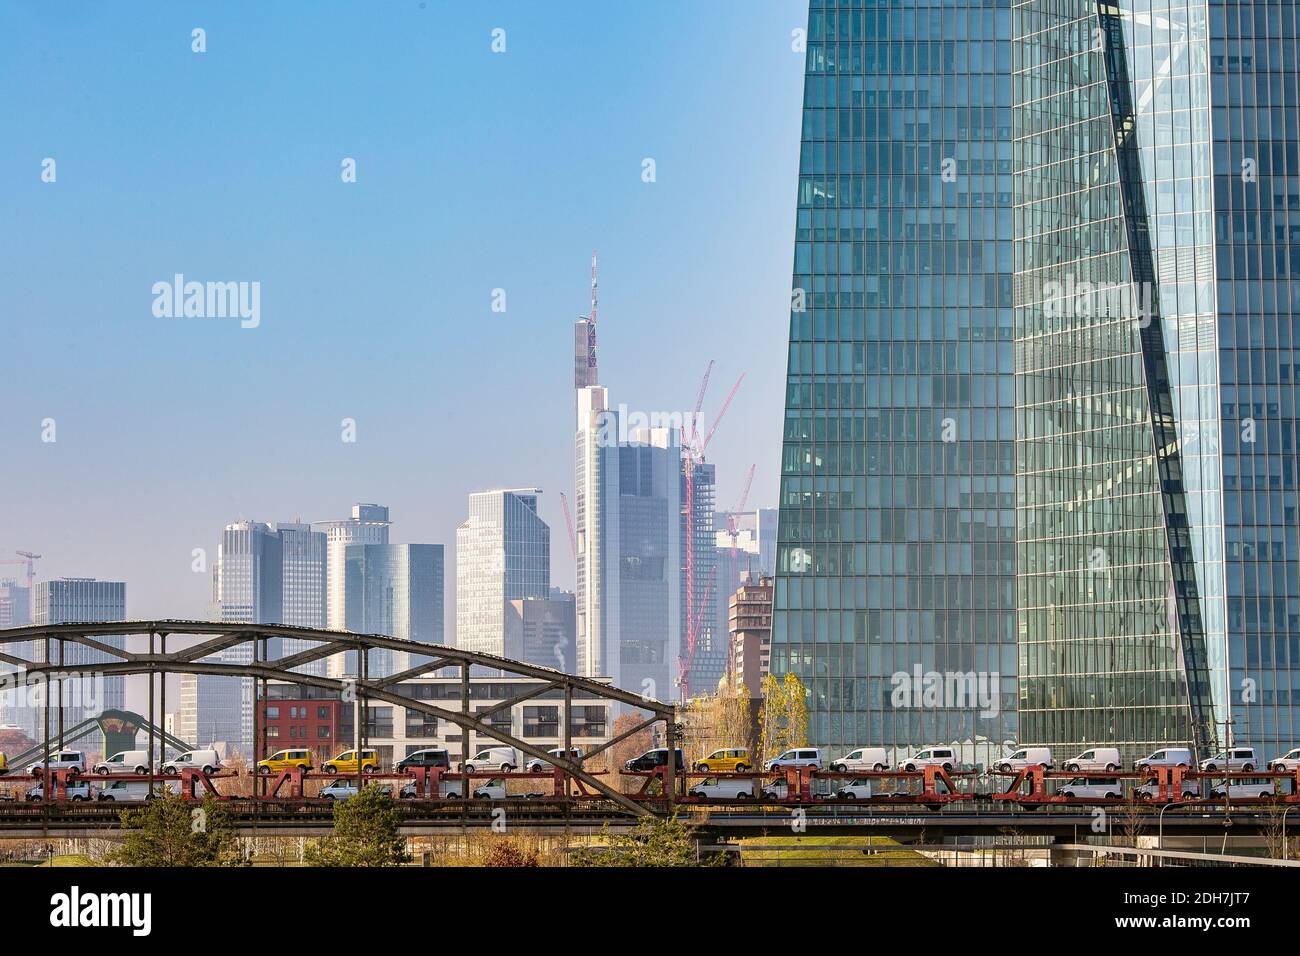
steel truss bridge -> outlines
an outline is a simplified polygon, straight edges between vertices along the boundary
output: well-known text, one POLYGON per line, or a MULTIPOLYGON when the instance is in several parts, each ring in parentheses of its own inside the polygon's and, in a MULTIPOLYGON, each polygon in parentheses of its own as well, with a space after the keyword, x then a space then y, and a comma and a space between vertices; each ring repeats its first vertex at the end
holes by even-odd
MULTIPOLYGON (((681 743, 675 705, 645 698, 598 681, 500 657, 383 636, 270 625, 177 621, 137 621, 26 627, 0 631, 0 662, 19 673, 5 676, 15 684, 55 683, 85 671, 104 676, 183 673, 253 679, 263 700, 269 680, 335 691, 363 712, 369 701, 382 701, 436 717, 546 761, 554 770, 529 773, 450 773, 440 768, 363 775, 366 780, 415 788, 402 801, 405 834, 416 836, 492 827, 504 811, 511 830, 572 834, 631 828, 643 817, 681 813, 712 839, 789 835, 881 835, 907 841, 1005 835, 1012 832, 1077 842, 1095 835, 1100 807, 1107 832, 1132 826, 1187 836, 1257 836, 1286 823, 1286 815, 1300 804, 1300 773, 1201 774, 1160 768, 1158 798, 1141 805, 1118 799, 1070 799, 1050 792, 1046 780, 1069 775, 1035 768, 1004 774, 1008 782, 977 793, 975 772, 931 767, 912 772, 824 773, 805 768, 762 774, 689 774, 668 766, 642 773, 591 771, 583 764, 631 735, 662 722, 662 740, 681 743), (564 698, 564 751, 572 752, 569 715, 575 693, 638 711, 639 721, 575 762, 554 755, 489 722, 496 713, 555 690, 564 698), (1184 778, 1244 777, 1277 779, 1280 791, 1268 801, 1179 799, 1184 778), (469 669, 477 666, 538 681, 513 698, 472 710, 469 669), (401 694, 403 683, 444 668, 460 669, 460 711, 401 694), (502 799, 469 799, 473 777, 505 777, 550 786, 550 791, 502 799), (744 778, 753 789, 742 797, 718 801, 685 794, 687 777, 744 778), (336 679, 301 673, 292 669, 344 652, 356 652, 359 676, 336 679), (878 788, 874 797, 846 800, 815 792, 815 785, 836 778, 867 778, 878 788), (404 651, 422 662, 392 675, 369 676, 367 657, 372 650, 404 651), (113 634, 145 637, 145 654, 118 649, 99 639, 113 634), (68 644, 99 652, 102 663, 66 666, 68 644), (308 642, 307 649, 274 656, 269 651, 275 638, 308 642), (785 797, 764 794, 765 778, 785 783, 785 797), (639 777, 640 789, 628 794, 612 784, 639 777), (211 659, 212 655, 233 650, 246 664, 211 659), (441 789, 442 780, 459 782, 459 793, 441 789), (41 651, 20 655, 24 643, 41 651), (187 646, 168 651, 180 639, 187 646)), ((253 796, 223 796, 215 785, 228 771, 209 776, 191 768, 166 776, 151 765, 145 775, 114 774, 111 779, 156 784, 179 779, 181 796, 217 795, 241 835, 312 837, 332 832, 332 803, 304 796, 304 780, 339 777, 296 770, 256 777, 253 796)), ((120 806, 110 803, 68 799, 69 771, 54 770, 39 802, 0 801, 0 838, 107 836, 120 827, 120 806)), ((45 694, 44 739, 34 756, 41 763, 77 728, 64 728, 56 691, 45 694)), ((267 750, 261 709, 254 707, 254 739, 267 750)), ((150 763, 163 733, 148 721, 150 763)), ((1116 780, 1142 774, 1119 771, 1087 774, 1116 780)), ((365 720, 357 719, 358 748, 366 746, 365 720)), ((148 713, 155 714, 155 681, 150 681, 148 713)), ((462 762, 469 757, 467 732, 462 735, 462 762)), ((159 707, 166 709, 165 682, 161 682, 159 707)), ((41 779, 10 775, 2 782, 41 779)))
MULTIPOLYGON (((178 673, 254 679, 257 698, 265 700, 268 681, 287 682, 337 692, 344 700, 355 701, 360 716, 370 702, 383 701, 449 722, 462 729, 462 762, 468 759, 469 731, 498 740, 527 756, 545 760, 573 781, 596 792, 621 810, 639 817, 652 811, 644 804, 632 799, 571 760, 561 758, 488 722, 492 716, 517 704, 558 689, 564 697, 564 753, 572 752, 570 716, 575 692, 640 712, 641 720, 583 756, 585 761, 648 727, 663 723, 663 741, 676 743, 680 737, 674 706, 616 688, 607 683, 497 656, 396 638, 280 625, 163 620, 40 625, 0 630, 0 663, 16 669, 15 684, 57 684, 62 674, 92 672, 98 676, 149 675, 149 752, 152 765, 157 740, 152 723, 155 712, 155 683, 160 684, 160 710, 166 712, 166 681, 155 682, 151 676, 178 673), (470 672, 475 666, 497 670, 509 676, 540 681, 512 698, 473 711, 470 703, 470 672), (460 711, 399 693, 404 682, 450 667, 460 670, 460 711), (293 669, 339 654, 355 652, 359 673, 356 677, 332 678, 302 673, 293 669), (422 662, 392 675, 370 676, 368 665, 371 650, 401 651, 422 662), (97 639, 106 636, 145 637, 146 653, 129 652, 97 639), (98 652, 101 663, 66 665, 68 644, 98 652), (277 640, 311 642, 306 649, 276 656, 269 653, 277 640), (211 659, 217 653, 246 660, 247 664, 211 659), (27 658, 17 653, 26 642, 33 649, 27 658), (182 639, 186 646, 168 651, 169 639, 174 649, 182 639)), ((53 689, 44 696, 44 764, 48 766, 48 753, 59 748, 64 738, 62 707, 50 703, 62 695, 53 689)), ((254 706, 254 739, 259 757, 265 755, 266 740, 260 707, 254 706)), ((364 718, 355 722, 358 749, 366 746, 364 718)), ((670 809, 677 786, 669 779, 667 803, 670 809)))
MULTIPOLYGON (((801 808, 778 804, 704 807, 686 804, 676 808, 683 819, 696 827, 701 839, 713 841, 770 836, 881 836, 904 843, 946 841, 958 846, 966 838, 1046 837, 1058 842, 1081 843, 1093 838, 1117 836, 1136 826, 1119 810, 1099 832, 1096 816, 1085 808, 1054 808, 1038 814, 983 804, 932 811, 917 807, 880 805, 844 806, 830 802, 801 808)), ((548 798, 543 800, 402 801, 404 836, 426 837, 486 830, 504 820, 511 832, 550 835, 592 835, 607 829, 623 832, 635 826, 639 816, 605 799, 567 800, 548 798)), ((120 829, 121 804, 91 803, 0 803, 0 838, 24 839, 111 837, 120 829)), ((328 801, 289 801, 233 798, 223 804, 238 835, 246 837, 320 837, 333 833, 332 804, 328 801)), ((1139 830, 1146 835, 1209 838, 1261 836, 1277 825, 1277 817, 1268 809, 1233 807, 1227 818, 1221 810, 1188 807, 1142 813, 1139 830)), ((663 801, 646 805, 650 812, 664 813, 663 801)))

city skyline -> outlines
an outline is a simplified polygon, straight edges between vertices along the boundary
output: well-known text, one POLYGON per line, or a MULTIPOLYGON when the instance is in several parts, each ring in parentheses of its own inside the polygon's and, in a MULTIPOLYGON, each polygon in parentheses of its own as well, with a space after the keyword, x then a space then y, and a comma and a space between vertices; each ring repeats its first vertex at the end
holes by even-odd
MULTIPOLYGON (((204 12, 208 53, 189 52, 190 13, 163 10, 147 29, 134 13, 63 15, 58 55, 68 60, 55 90, 35 81, 50 38, 21 8, 0 10, 0 30, 15 80, 13 149, 0 158, 0 214, 56 235, 78 227, 98 251, 17 241, 18 229, 0 238, 12 275, 0 291, 12 334, 0 394, 8 410, 0 435, 19 467, 0 476, 0 549, 38 551, 38 578, 87 575, 128 580, 133 617, 196 617, 209 601, 209 577, 192 569, 195 548, 215 559, 214 529, 240 517, 330 520, 350 501, 383 501, 401 521, 401 540, 441 542, 450 550, 468 492, 533 484, 547 490, 540 515, 555 530, 565 527, 558 491, 572 489, 572 319, 586 312, 590 250, 601 252, 601 371, 632 412, 688 411, 709 358, 722 378, 748 377, 711 448, 721 505, 736 501, 748 466, 758 463, 751 499, 774 503, 783 354, 769 345, 782 337, 788 267, 780 236, 791 218, 802 60, 790 37, 806 20, 802 2, 774 3, 759 13, 736 1, 715 6, 715 24, 737 40, 724 51, 665 17, 589 3, 546 12, 511 3, 489 12, 419 9, 401 14, 406 41, 394 44, 391 30, 324 14, 306 26, 286 11, 254 7, 204 12), (152 316, 150 284, 180 273, 191 279, 261 281, 259 327, 152 316), (318 52, 349 44, 389 64, 379 104, 370 79, 340 87, 322 72, 318 52), (123 135, 150 126, 155 109, 197 130, 214 121, 223 129, 200 155, 183 139, 123 135), (677 103, 702 88, 727 105, 729 121, 679 115, 677 103), (418 143, 395 148, 388 130, 415 114, 428 120, 418 143), (129 200, 139 190, 185 210, 184 227, 129 200), (247 84, 264 58, 287 65, 263 90, 247 84), (112 110, 70 110, 64 82, 112 110), (713 210, 710 228, 683 238, 679 224, 700 210, 713 210), (128 64, 104 62, 103 50, 128 43, 140 56, 128 64), (74 283, 63 282, 67 254, 94 265, 74 283), (158 88, 148 60, 190 77, 158 88), (565 101, 579 107, 540 125, 541 104, 565 101), (509 33, 507 53, 492 54, 489 31, 501 21, 509 33), (673 64, 708 60, 709 69, 688 81, 673 64), (221 99, 234 85, 251 108, 232 111, 221 99), (339 182, 342 158, 357 159, 357 183, 339 182), (622 42, 650 51, 631 64, 615 51, 622 42), (42 158, 58 160, 57 182, 41 183, 42 158), (341 442, 343 418, 355 419, 357 442, 341 442), (136 380, 115 370, 141 362, 150 372, 136 380), (491 311, 495 288, 506 290, 507 312, 491 311), (642 181, 643 159, 656 160, 657 181, 642 181), (55 420, 56 441, 41 442, 43 420, 55 420), (598 149, 573 150, 599 128, 598 149), (168 451, 162 466, 144 467, 160 446, 168 451), (583 77, 555 64, 583 61, 583 77)), ((551 543, 554 582, 573 587, 573 564, 563 533, 551 543)))

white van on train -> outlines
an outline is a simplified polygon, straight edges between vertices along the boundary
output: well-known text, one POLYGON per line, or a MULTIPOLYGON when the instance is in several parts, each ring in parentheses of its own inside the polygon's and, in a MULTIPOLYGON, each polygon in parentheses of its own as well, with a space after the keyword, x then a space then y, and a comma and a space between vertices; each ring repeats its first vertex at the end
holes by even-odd
POLYGON ((148 772, 149 758, 148 750, 129 750, 116 753, 108 758, 93 765, 93 772, 100 775, 119 774, 143 774, 148 772))
POLYGON ((1110 772, 1119 771, 1123 765, 1118 748, 1110 747, 1099 747, 1088 750, 1069 760, 1064 763, 1064 770, 1071 772, 1105 771, 1110 772))
POLYGON ((1057 790, 1057 794, 1068 798, 1117 799, 1124 796, 1124 786, 1121 780, 1096 779, 1080 777, 1062 783, 1057 790))
POLYGON ((522 764, 516 748, 505 746, 495 746, 480 749, 475 755, 464 762, 463 772, 470 773, 495 771, 506 772, 514 771, 522 764))
POLYGON ((1191 768, 1193 761, 1191 749, 1180 747, 1168 747, 1156 751, 1145 757, 1137 759, 1134 764, 1134 770, 1141 771, 1157 767, 1175 767, 1180 766, 1186 769, 1191 768))
POLYGON ((1047 747, 1026 747, 1015 751, 1011 755, 994 760, 991 765, 991 769, 1006 772, 1017 772, 1031 766, 1038 766, 1048 770, 1054 766, 1051 749, 1047 747))
POLYGON ((945 771, 952 771, 958 763, 955 750, 950 747, 929 747, 903 758, 898 765, 898 769, 908 772, 914 772, 928 766, 942 767, 945 771))
POLYGON ((180 754, 174 758, 165 762, 163 766, 163 772, 169 774, 176 774, 187 768, 200 768, 204 774, 211 774, 221 769, 222 765, 219 753, 214 749, 198 749, 180 754))
POLYGON ((853 750, 831 762, 830 769, 834 772, 881 772, 889 768, 889 762, 885 747, 866 747, 853 750))

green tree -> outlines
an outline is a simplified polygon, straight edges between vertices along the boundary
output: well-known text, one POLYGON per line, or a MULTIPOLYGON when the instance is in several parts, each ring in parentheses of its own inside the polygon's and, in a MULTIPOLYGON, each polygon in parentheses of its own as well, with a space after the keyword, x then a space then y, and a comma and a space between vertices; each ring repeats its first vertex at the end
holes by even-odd
POLYGON ((743 747, 753 751, 755 747, 751 737, 750 700, 743 684, 733 688, 724 676, 713 695, 699 695, 680 705, 680 718, 685 735, 687 764, 692 767, 702 758, 719 749, 743 747))
POLYGON ((801 680, 793 673, 786 673, 784 680, 779 680, 772 673, 765 676, 762 685, 762 695, 763 701, 760 714, 761 734, 761 760, 769 759, 790 748, 807 745, 808 719, 807 691, 801 680))
POLYGON ((334 835, 323 839, 308 847, 304 856, 308 865, 342 867, 379 867, 402 865, 410 860, 405 838, 400 833, 402 814, 393 797, 372 783, 348 799, 334 805, 334 835))
POLYGON ((144 808, 123 810, 120 815, 125 838, 120 846, 106 854, 107 861, 117 865, 141 867, 203 867, 248 865, 229 817, 220 803, 210 795, 201 804, 183 799, 179 794, 166 793, 149 802, 144 808))
POLYGON ((635 829, 626 834, 610 834, 606 826, 607 848, 585 847, 573 854, 570 865, 582 867, 692 867, 719 863, 718 855, 704 864, 698 860, 692 828, 674 816, 667 818, 644 816, 635 829))

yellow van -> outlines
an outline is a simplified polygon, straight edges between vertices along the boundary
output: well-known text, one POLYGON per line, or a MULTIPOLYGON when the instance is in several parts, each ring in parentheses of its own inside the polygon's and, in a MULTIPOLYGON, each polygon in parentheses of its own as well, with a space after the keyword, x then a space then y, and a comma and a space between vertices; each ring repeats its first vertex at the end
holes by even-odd
MULTIPOLYGON (((326 773, 351 774, 355 775, 358 771, 358 763, 356 757, 356 749, 344 752, 325 762, 321 767, 326 773)), ((371 749, 362 749, 361 769, 362 773, 373 773, 377 771, 379 766, 377 752, 371 749)))
POLYGON ((718 772, 742 772, 753 768, 753 763, 748 750, 743 748, 717 750, 696 763, 696 770, 703 773, 718 772))
POLYGON ((7 756, 4 752, 0 752, 0 775, 6 774, 8 769, 7 762, 7 756))
POLYGON ((312 752, 308 749, 288 749, 279 751, 258 763, 258 772, 263 774, 276 773, 295 767, 299 767, 309 772, 313 767, 312 752))

